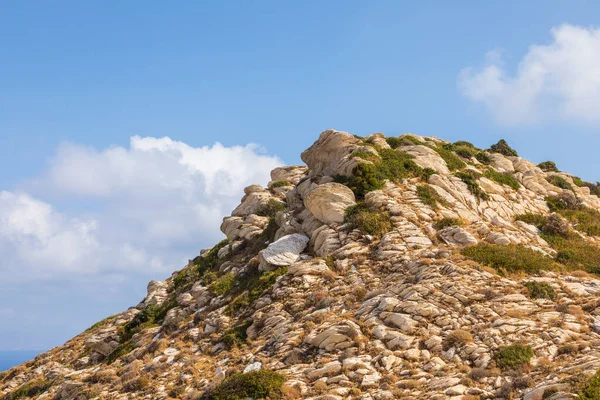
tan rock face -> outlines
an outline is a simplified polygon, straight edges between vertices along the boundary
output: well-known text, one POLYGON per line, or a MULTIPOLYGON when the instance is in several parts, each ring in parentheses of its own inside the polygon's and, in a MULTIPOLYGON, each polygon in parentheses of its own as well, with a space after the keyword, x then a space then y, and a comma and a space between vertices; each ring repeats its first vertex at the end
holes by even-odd
POLYGON ((338 175, 350 175, 356 163, 349 158, 350 154, 359 148, 361 141, 348 133, 332 130, 323 131, 318 140, 309 148, 301 154, 301 158, 307 165, 312 174, 333 176, 338 175))
POLYGON ((354 193, 347 187, 338 183, 331 182, 318 186, 307 194, 304 199, 304 203, 306 207, 317 219, 326 224, 335 223, 342 223, 344 220, 345 211, 349 206, 356 205, 354 193))

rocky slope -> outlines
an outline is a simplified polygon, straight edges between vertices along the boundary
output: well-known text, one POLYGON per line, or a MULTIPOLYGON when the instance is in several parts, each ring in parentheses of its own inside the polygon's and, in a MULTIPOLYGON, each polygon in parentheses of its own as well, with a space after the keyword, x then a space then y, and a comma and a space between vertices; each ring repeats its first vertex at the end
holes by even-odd
POLYGON ((274 169, 269 186, 249 185, 239 206, 221 224, 226 240, 203 252, 164 282, 150 281, 147 296, 135 307, 101 321, 72 340, 0 375, 0 399, 242 399, 250 396, 295 399, 473 399, 512 398, 537 399, 600 398, 593 376, 600 365, 600 281, 594 273, 600 271, 600 228, 598 187, 556 170, 550 162, 539 166, 521 158, 502 141, 485 152, 463 141, 452 144, 436 138, 411 135, 389 138, 377 133, 364 138, 329 129, 301 156, 306 165, 274 169))

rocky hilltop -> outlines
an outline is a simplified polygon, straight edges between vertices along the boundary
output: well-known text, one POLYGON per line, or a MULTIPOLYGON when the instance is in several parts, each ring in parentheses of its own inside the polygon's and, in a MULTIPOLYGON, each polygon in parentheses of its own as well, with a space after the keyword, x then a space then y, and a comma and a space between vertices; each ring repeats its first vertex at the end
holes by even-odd
POLYGON ((101 321, 66 343, 0 375, 0 399, 259 399, 385 400, 390 399, 600 399, 600 279, 600 187, 558 170, 552 161, 536 165, 522 158, 503 140, 484 151, 467 142, 452 142, 409 134, 393 138, 377 133, 364 138, 329 129, 301 156, 306 165, 273 169, 268 187, 248 186, 240 204, 221 224, 227 239, 204 251, 165 281, 150 281, 147 295, 137 306, 101 321))

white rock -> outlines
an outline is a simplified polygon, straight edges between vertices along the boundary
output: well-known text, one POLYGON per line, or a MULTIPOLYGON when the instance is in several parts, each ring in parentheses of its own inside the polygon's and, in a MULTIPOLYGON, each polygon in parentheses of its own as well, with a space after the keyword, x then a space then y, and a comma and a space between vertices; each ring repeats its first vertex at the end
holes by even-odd
POLYGON ((299 259, 299 255, 306 247, 309 241, 308 237, 302 234, 290 234, 292 235, 285 236, 270 244, 261 254, 264 261, 269 264, 279 266, 285 266, 290 265, 299 259))
POLYGON ((245 369, 243 371, 244 374, 250 372, 254 371, 258 371, 262 369, 262 363, 260 362, 255 362, 245 367, 245 369))

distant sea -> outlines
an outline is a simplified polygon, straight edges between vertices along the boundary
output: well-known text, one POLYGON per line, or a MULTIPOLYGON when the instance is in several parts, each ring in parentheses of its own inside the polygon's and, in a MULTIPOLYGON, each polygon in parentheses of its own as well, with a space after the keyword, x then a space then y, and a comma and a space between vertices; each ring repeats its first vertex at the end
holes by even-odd
POLYGON ((17 350, 15 351, 0 351, 0 371, 3 371, 20 364, 24 362, 32 359, 44 351, 38 350, 17 350))

